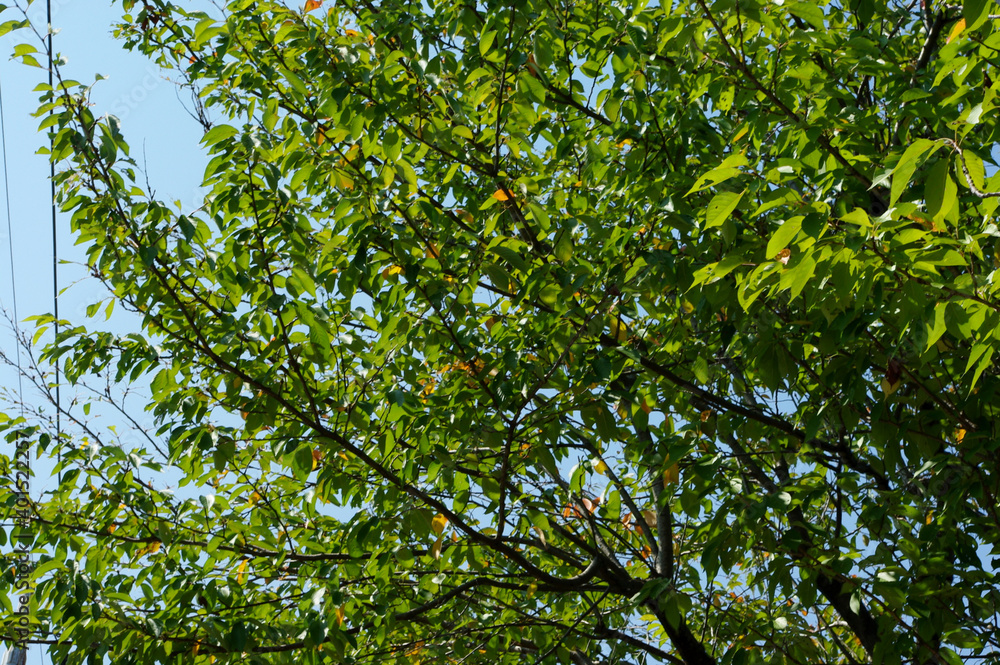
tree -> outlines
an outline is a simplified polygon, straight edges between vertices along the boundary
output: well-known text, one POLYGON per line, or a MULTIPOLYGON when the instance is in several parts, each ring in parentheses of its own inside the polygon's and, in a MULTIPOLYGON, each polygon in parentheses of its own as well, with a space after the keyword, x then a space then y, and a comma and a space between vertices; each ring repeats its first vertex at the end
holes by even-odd
MULTIPOLYGON (((35 617, 55 659, 67 662, 736 663, 960 663, 998 660, 996 556, 1000 551, 997 401, 998 288, 995 79, 1000 38, 992 2, 690 0, 675 4, 586 0, 495 2, 307 1, 302 9, 264 0, 236 0, 208 14, 157 0, 124 0, 120 40, 177 73, 199 100, 211 193, 195 213, 181 214, 142 187, 118 121, 90 107, 88 87, 65 79, 42 91, 42 128, 52 133, 61 205, 114 303, 136 313, 142 332, 116 335, 65 321, 42 357, 63 362, 67 382, 150 386, 144 444, 123 445, 66 406, 63 417, 80 425, 55 438, 48 424, 10 414, 7 436, 61 457, 59 490, 34 505, 35 617)), ((104 401, 139 423, 109 389, 104 401)))

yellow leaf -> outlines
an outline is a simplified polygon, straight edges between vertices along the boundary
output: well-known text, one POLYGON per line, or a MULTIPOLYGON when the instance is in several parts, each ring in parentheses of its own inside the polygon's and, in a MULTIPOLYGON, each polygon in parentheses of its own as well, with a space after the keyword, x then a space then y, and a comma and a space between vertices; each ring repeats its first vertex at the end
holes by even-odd
POLYGON ((928 513, 925 519, 925 525, 929 525, 934 521, 934 517, 933 516, 934 512, 933 510, 929 512, 928 513))
POLYGON ((345 36, 350 37, 354 37, 359 35, 360 33, 354 30, 349 29, 345 29, 345 36))
POLYGON ((679 469, 678 464, 675 463, 663 471, 663 477, 664 485, 676 484, 679 479, 679 469))
POLYGON ((155 553, 159 551, 162 545, 162 541, 156 540, 151 542, 148 548, 150 553, 155 553))
POLYGON ((493 199, 494 198, 499 201, 506 201, 510 198, 506 192, 502 189, 498 189, 493 195, 493 199))
POLYGON ((744 125, 733 137, 730 142, 734 143, 740 139, 747 134, 748 130, 748 126, 744 125))
POLYGON ((950 33, 945 43, 950 43, 954 39, 962 33, 966 26, 966 21, 963 17, 955 24, 950 33))
POLYGON ((961 428, 955 431, 955 438, 957 443, 962 443, 966 434, 966 430, 961 428))
POLYGON ((431 549, 431 555, 435 560, 439 560, 440 558, 443 540, 443 536, 439 536, 436 540, 431 549))
POLYGON ((243 584, 245 577, 245 573, 247 566, 247 561, 243 559, 237 568, 237 572, 236 579, 239 584, 243 584))
POLYGON ((892 395, 901 385, 901 381, 897 381, 893 383, 889 383, 886 379, 881 379, 880 386, 886 398, 892 395))
POLYGON ((338 627, 342 626, 344 621, 345 613, 344 606, 339 606, 335 611, 335 622, 338 627))
POLYGON ((624 343, 628 337, 628 330, 626 325, 618 316, 612 316, 610 325, 612 336, 616 338, 619 343, 624 343))
POLYGON ((397 265, 391 265, 384 269, 382 273, 383 278, 387 278, 390 276, 402 273, 404 272, 403 268, 397 265))
POLYGON ((304 13, 309 12, 322 6, 324 0, 307 0, 304 7, 304 13))
POLYGON ((602 475, 606 475, 609 468, 607 464, 603 460, 599 460, 593 465, 594 471, 602 475))
POLYGON ((448 518, 442 514, 438 513, 432 520, 432 529, 436 535, 440 535, 448 524, 448 518))

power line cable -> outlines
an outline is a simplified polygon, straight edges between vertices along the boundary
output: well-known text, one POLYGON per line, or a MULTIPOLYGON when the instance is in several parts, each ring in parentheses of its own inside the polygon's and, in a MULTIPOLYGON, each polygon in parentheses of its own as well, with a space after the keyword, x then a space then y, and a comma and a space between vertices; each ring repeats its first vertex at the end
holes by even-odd
MULTIPOLYGON (((54 332, 57 340, 59 335, 59 327, 58 246, 56 198, 54 151, 54 137, 50 132, 50 186, 51 208, 53 293, 54 332)), ((61 487, 62 468, 61 439, 60 358, 55 357, 55 383, 57 460, 59 469, 58 480, 61 487)), ((54 83, 54 63, 52 17, 51 0, 46 0, 48 68, 48 82, 51 95, 55 96, 54 83)))
POLYGON ((11 213, 6 142, 6 135, 3 102, 2 83, 0 83, 0 147, 2 147, 2 159, 7 222, 8 240, 13 317, 16 351, 16 363, 18 383, 18 397, 22 416, 25 410, 22 373, 20 341, 18 324, 20 320, 18 315, 16 282, 15 275, 11 213))

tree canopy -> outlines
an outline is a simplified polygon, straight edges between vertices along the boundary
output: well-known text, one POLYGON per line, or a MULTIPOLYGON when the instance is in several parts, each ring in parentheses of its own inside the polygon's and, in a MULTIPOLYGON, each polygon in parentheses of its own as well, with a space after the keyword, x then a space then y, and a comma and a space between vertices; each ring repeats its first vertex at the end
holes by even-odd
MULTIPOLYGON (((126 663, 947 663, 1000 662, 995 556, 1000 556, 1000 459, 996 415, 1000 313, 996 91, 1000 32, 993 2, 684 0, 479 0, 284 2, 237 0, 203 11, 161 0, 121 0, 123 46, 146 54, 194 92, 208 155, 203 206, 188 212, 156 199, 128 152, 127 128, 89 103, 91 86, 66 79, 42 88, 41 129, 51 134, 61 206, 112 304, 135 313, 139 331, 119 334, 85 321, 63 321, 43 360, 61 359, 68 384, 109 386, 102 400, 137 428, 131 438, 89 426, 81 405, 63 406, 66 429, 11 411, 3 424, 8 437, 61 457, 59 488, 33 503, 36 561, 32 617, 57 662, 126 663), (115 389, 148 385, 146 403, 131 411, 115 389)), ((4 572, 0 602, 12 608, 14 573, 4 572)), ((13 484, 4 480, 5 511, 13 511, 13 484)), ((32 45, 16 53, 32 65, 32 45)))

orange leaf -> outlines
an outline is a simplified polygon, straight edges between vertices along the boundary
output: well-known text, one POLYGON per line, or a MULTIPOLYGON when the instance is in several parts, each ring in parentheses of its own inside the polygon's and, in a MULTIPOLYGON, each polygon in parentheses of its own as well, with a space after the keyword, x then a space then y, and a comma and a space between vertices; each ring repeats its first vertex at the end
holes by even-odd
POLYGON ((528 55, 527 63, 528 73, 532 76, 536 78, 540 78, 540 69, 532 53, 528 55))
POLYGON ((562 512, 562 517, 567 519, 574 518, 582 518, 583 516, 575 506, 571 504, 567 504, 564 508, 562 512))
POLYGON ((679 468, 676 463, 666 469, 663 473, 664 484, 669 485, 677 483, 679 479, 679 468))
POLYGON ((350 37, 354 37, 360 35, 357 31, 349 29, 345 29, 345 36, 350 37))
POLYGON ((790 249, 784 247, 775 257, 775 259, 784 265, 787 265, 790 257, 790 249))
POLYGON ((322 6, 324 0, 307 0, 304 7, 304 13, 309 12, 322 6))
POLYGON ((345 611, 343 606, 339 606, 335 611, 335 620, 338 627, 342 626, 344 621, 345 611))
POLYGON ((492 196, 499 201, 508 201, 511 197, 502 189, 498 189, 492 196))
POLYGON ((963 17, 955 24, 950 33, 945 43, 949 43, 963 32, 966 26, 966 21, 963 17))

